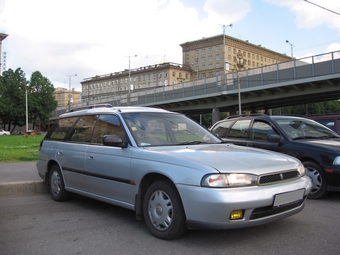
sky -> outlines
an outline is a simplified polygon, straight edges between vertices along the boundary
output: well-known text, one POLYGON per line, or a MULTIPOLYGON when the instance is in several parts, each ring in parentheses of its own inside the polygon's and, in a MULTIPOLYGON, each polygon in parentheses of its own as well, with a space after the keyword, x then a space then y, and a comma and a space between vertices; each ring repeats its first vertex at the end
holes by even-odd
POLYGON ((289 56, 293 53, 295 59, 340 50, 340 1, 335 0, 179 0, 28 0, 0 0, 0 32, 9 35, 2 43, 2 50, 7 55, 6 70, 20 68, 24 71, 28 80, 34 71, 39 71, 52 82, 53 86, 67 88, 71 87, 81 92, 81 81, 88 78, 129 69, 130 58, 130 69, 167 62, 182 64, 182 43, 223 34, 223 25, 233 24, 224 30, 227 35, 243 40, 289 56))

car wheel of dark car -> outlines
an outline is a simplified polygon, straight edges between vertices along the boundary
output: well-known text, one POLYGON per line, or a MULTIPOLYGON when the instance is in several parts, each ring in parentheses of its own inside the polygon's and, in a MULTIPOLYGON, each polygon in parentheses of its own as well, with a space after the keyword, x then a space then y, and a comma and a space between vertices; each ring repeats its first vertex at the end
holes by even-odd
POLYGON ((316 199, 324 197, 327 193, 327 186, 322 169, 320 166, 313 162, 307 161, 302 163, 304 165, 306 169, 306 173, 312 180, 312 189, 308 196, 308 198, 312 199, 316 199))
POLYGON ((145 222, 148 228, 153 235, 161 239, 169 240, 177 238, 181 236, 186 232, 186 228, 185 221, 186 219, 182 203, 179 195, 176 189, 172 183, 168 181, 158 181, 152 184, 148 189, 144 197, 143 210, 145 222))
POLYGON ((70 197, 70 193, 65 190, 64 180, 63 180, 61 172, 58 166, 57 165, 53 165, 50 171, 49 180, 49 190, 53 200, 57 201, 61 201, 68 200, 70 197))

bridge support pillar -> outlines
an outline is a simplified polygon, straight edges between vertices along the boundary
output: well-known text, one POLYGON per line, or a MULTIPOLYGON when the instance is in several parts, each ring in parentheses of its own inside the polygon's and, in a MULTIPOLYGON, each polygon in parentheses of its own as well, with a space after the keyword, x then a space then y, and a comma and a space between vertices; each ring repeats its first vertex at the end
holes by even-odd
POLYGON ((218 121, 220 120, 220 112, 218 108, 214 108, 212 112, 212 125, 218 121))

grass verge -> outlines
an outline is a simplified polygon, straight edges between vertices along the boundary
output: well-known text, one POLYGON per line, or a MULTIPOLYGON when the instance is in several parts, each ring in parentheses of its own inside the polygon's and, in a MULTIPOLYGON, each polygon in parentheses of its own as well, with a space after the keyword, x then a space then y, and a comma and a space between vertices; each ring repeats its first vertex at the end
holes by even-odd
POLYGON ((41 141, 44 137, 44 135, 37 135, 34 137, 29 137, 25 138, 21 135, 12 135, 8 136, 0 136, 0 162, 9 162, 32 161, 38 161, 39 146, 41 141))

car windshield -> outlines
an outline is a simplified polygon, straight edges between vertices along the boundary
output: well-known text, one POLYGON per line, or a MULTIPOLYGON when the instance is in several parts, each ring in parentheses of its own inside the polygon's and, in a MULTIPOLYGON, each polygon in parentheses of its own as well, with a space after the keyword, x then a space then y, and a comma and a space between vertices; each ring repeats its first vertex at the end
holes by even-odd
POLYGON ((176 145, 204 144, 209 143, 221 143, 221 140, 194 121, 181 114, 165 113, 159 113, 141 112, 139 113, 124 113, 122 115, 134 139, 139 146, 153 146, 176 145))
POLYGON ((314 121, 306 119, 275 119, 278 124, 284 131, 288 136, 294 140, 301 139, 317 139, 336 138, 340 138, 338 134, 322 125, 314 121))

